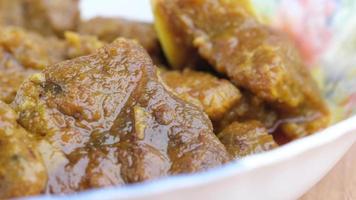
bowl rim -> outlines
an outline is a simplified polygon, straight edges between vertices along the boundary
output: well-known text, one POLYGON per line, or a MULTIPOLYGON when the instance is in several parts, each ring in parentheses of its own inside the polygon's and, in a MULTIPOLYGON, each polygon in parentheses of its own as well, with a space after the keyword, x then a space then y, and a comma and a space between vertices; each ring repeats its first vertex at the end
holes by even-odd
MULTIPOLYGON (((163 193, 171 192, 175 190, 179 190, 187 188, 197 187, 225 179, 229 177, 244 173, 276 163, 282 162, 296 156, 316 148, 327 145, 329 143, 337 139, 356 132, 356 116, 348 118, 312 135, 294 141, 273 150, 245 157, 222 166, 202 172, 172 176, 162 178, 126 186, 115 186, 111 187, 94 189, 67 195, 43 195, 30 197, 25 199, 32 200, 44 200, 51 199, 60 200, 69 199, 82 200, 110 199, 114 198, 119 199, 119 198, 132 199, 163 193)), ((356 142, 356 134, 350 138, 356 142)))

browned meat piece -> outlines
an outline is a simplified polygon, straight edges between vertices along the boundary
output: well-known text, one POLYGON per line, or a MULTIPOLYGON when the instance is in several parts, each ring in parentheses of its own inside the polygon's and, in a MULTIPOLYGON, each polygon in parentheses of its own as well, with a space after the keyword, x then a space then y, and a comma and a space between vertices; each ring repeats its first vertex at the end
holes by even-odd
POLYGON ((147 23, 128 20, 120 18, 109 18, 97 17, 87 21, 83 21, 79 27, 79 33, 87 34, 92 35, 98 36, 99 39, 107 42, 111 42, 119 37, 123 37, 136 40, 150 53, 157 51, 159 48, 158 39, 152 24, 147 23))
POLYGON ((64 32, 70 30, 76 30, 79 23, 80 18, 79 5, 79 0, 24 0, 24 17, 26 22, 25 25, 26 28, 37 31, 44 35, 56 35, 60 37, 63 37, 64 32))
POLYGON ((0 24, 5 25, 21 26, 26 28, 32 30, 36 31, 46 36, 51 35, 56 35, 60 37, 63 37, 64 32, 68 30, 76 30, 79 22, 80 17, 79 8, 79 0, 10 0, 0 0, 0 24))
POLYGON ((203 111, 192 105, 186 103, 169 92, 157 78, 156 70, 145 50, 134 42, 123 39, 119 39, 113 43, 102 48, 93 54, 66 61, 50 66, 42 73, 34 75, 22 85, 13 104, 20 116, 19 123, 39 137, 47 138, 54 149, 59 149, 62 153, 61 159, 53 158, 44 158, 47 165, 56 164, 49 168, 48 192, 53 193, 63 193, 81 190, 88 188, 138 182, 171 174, 188 173, 204 170, 220 165, 228 161, 230 157, 224 147, 213 133, 211 123, 203 111))
POLYGON ((96 36, 82 35, 72 32, 66 32, 65 34, 65 38, 67 46, 67 57, 69 58, 73 58, 81 56, 88 55, 95 52, 96 49, 103 47, 105 43, 101 41, 100 42, 96 36))
POLYGON ((219 79, 208 73, 195 71, 186 68, 183 72, 177 71, 171 71, 162 69, 160 72, 160 76, 165 84, 176 94, 181 98, 199 107, 205 111, 213 122, 215 131, 219 132, 230 124, 236 121, 243 122, 253 120, 257 120, 262 122, 264 126, 266 126, 270 132, 273 132, 277 123, 277 114, 264 102, 259 98, 245 91, 241 94, 239 90, 227 80, 219 79))
POLYGON ((267 128, 269 133, 275 132, 276 127, 274 126, 278 125, 278 116, 276 112, 272 109, 263 101, 259 98, 249 93, 250 92, 243 91, 241 100, 236 104, 227 112, 224 115, 219 121, 214 121, 214 131, 219 132, 230 124, 236 121, 241 122, 249 121, 251 120, 255 120, 259 121, 267 128))
POLYGON ((227 126, 223 131, 218 134, 218 137, 225 146, 228 152, 235 158, 240 158, 245 156, 262 152, 270 150, 275 148, 278 146, 274 140, 272 135, 269 135, 266 129, 260 122, 256 121, 247 121, 242 123, 238 122, 235 122, 227 126))
POLYGON ((93 52, 104 45, 99 41, 96 37, 90 36, 80 35, 71 32, 67 32, 64 41, 49 37, 47 38, 32 32, 26 31, 17 27, 0 27, 0 100, 10 103, 15 96, 17 91, 24 80, 29 76, 44 69, 48 65, 67 59, 89 54, 93 52))
POLYGON ((6 25, 23 26, 24 24, 23 14, 23 10, 22 3, 23 5, 23 0, 0 0, 0 25, 6 25))
POLYGON ((0 100, 3 101, 7 103, 11 103, 15 96, 18 89, 27 76, 28 76, 33 73, 37 71, 36 70, 30 69, 25 69, 12 55, 7 52, 2 48, 0 48, 0 100))
POLYGON ((59 40, 54 38, 45 38, 35 33, 29 31, 25 31, 22 29, 17 27, 8 27, 0 27, 0 44, 5 50, 14 55, 18 62, 28 68, 43 70, 48 64, 60 61, 66 56, 65 44, 59 40))
POLYGON ((12 27, 0 27, 0 100, 10 103, 16 95, 16 92, 25 78, 34 73, 45 68, 48 64, 57 62, 64 59, 66 52, 64 43, 53 38, 44 38, 34 33, 24 31, 20 28, 12 27))
POLYGON ((46 170, 41 157, 38 152, 34 138, 16 123, 17 116, 13 110, 4 103, 0 101, 0 198, 4 199, 37 194, 41 193, 45 188, 47 177, 46 170))
POLYGON ((219 79, 207 73, 189 70, 184 70, 183 72, 175 71, 163 71, 159 74, 165 84, 173 90, 178 96, 187 101, 203 109, 208 115, 212 121, 217 121, 221 119, 224 115, 227 112, 241 99, 241 95, 238 89, 228 81, 223 79, 219 79))
POLYGON ((295 47, 284 35, 259 23, 250 12, 237 1, 213 0, 153 0, 153 6, 156 17, 156 25, 160 39, 165 50, 170 55, 176 55, 180 58, 188 59, 187 63, 170 59, 172 64, 178 67, 184 67, 194 61, 189 61, 190 58, 196 59, 196 48, 201 57, 206 60, 219 72, 229 77, 232 82, 237 86, 248 90, 277 109, 281 119, 299 119, 298 123, 290 122, 282 125, 286 135, 291 138, 303 137, 327 126, 329 122, 329 111, 323 100, 316 84, 302 62, 295 47))
POLYGON ((86 21, 82 22, 79 27, 79 33, 98 36, 99 39, 107 42, 111 42, 120 37, 137 40, 148 52, 151 56, 155 63, 163 62, 162 54, 158 39, 156 33, 152 24, 124 19, 122 18, 109 18, 97 17, 86 21))

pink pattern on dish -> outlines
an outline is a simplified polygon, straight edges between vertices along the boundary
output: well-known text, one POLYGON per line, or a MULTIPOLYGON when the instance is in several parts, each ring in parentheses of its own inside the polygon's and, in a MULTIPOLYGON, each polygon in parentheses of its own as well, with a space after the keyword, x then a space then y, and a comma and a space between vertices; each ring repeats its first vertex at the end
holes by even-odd
POLYGON ((345 101, 341 103, 341 107, 342 106, 344 107, 346 111, 345 115, 348 116, 350 116, 354 110, 356 106, 356 92, 354 93, 353 93, 344 100, 345 101))
POLYGON ((327 47, 331 40, 333 31, 330 25, 331 18, 337 7, 337 2, 330 0, 283 0, 279 6, 278 13, 275 19, 276 20, 274 24, 280 29, 286 32, 294 39, 297 46, 301 51, 303 57, 310 66, 314 64, 327 47))

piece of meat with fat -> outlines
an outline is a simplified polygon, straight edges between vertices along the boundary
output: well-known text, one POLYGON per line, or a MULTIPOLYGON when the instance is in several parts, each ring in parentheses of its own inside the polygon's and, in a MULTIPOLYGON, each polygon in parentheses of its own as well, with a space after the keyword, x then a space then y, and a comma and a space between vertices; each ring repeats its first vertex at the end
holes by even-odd
POLYGON ((230 157, 225 148, 213 133, 211 123, 205 113, 198 108, 180 99, 168 91, 157 77, 156 70, 145 50, 134 42, 123 39, 119 39, 114 42, 101 48, 93 54, 58 63, 49 67, 41 73, 33 75, 22 85, 12 105, 19 114, 19 123, 37 136, 47 139, 52 147, 46 149, 47 155, 50 148, 59 150, 55 156, 50 157, 44 156, 45 164, 50 165, 47 192, 52 193, 65 193, 82 190, 89 188, 138 182, 173 174, 188 173, 196 172, 218 166, 229 161, 230 157))

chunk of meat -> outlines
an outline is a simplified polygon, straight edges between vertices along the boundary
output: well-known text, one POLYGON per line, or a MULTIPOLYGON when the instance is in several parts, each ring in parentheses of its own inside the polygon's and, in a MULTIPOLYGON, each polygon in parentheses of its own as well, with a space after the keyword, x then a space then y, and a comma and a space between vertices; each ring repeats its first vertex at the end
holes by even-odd
POLYGON ((99 39, 107 42, 111 42, 120 37, 137 40, 149 53, 156 52, 159 48, 158 39, 154 29, 153 25, 149 23, 141 22, 134 21, 121 18, 109 18, 97 17, 86 21, 82 22, 79 27, 79 33, 98 36, 99 39))
POLYGON ((0 25, 5 25, 22 26, 24 25, 23 12, 23 8, 22 6, 23 0, 0 0, 0 25))
POLYGON ((63 60, 66 54, 65 44, 61 41, 55 38, 50 37, 46 38, 41 36, 36 33, 29 31, 25 31, 24 29, 17 27, 8 26, 4 27, 0 27, 0 44, 2 48, 13 55, 24 67, 29 68, 43 70, 48 64, 57 62, 63 60))
POLYGON ((301 119, 299 123, 289 122, 282 125, 290 128, 284 128, 286 135, 291 138, 303 137, 327 126, 329 122, 329 112, 315 82, 302 62, 296 49, 290 41, 282 34, 259 23, 251 13, 237 1, 213 0, 152 0, 158 34, 167 54, 178 55, 178 59, 185 59, 189 60, 183 63, 171 61, 172 64, 179 68, 191 65, 201 58, 207 61, 219 72, 227 76, 237 86, 245 89, 268 103, 278 110, 279 116, 284 119, 301 119))
POLYGON ((228 152, 235 158, 239 158, 258 153, 270 150, 276 148, 278 145, 274 140, 272 135, 269 135, 267 130, 260 122, 256 121, 247 121, 245 122, 235 122, 229 125, 218 134, 218 137, 225 146, 228 152))
POLYGON ((103 47, 105 43, 99 40, 96 36, 84 35, 79 34, 74 32, 65 32, 65 39, 67 46, 67 57, 69 58, 73 58, 81 56, 88 55, 95 52, 96 49, 103 47))
POLYGON ((30 75, 43 69, 48 65, 62 60, 66 57, 66 52, 65 43, 54 38, 45 38, 35 33, 24 31, 23 29, 15 27, 0 27, 0 100, 10 103, 15 96, 18 89, 24 80, 26 78, 30 75))
POLYGON ((173 90, 178 96, 187 101, 203 109, 208 115, 212 121, 217 121, 221 119, 224 115, 227 112, 241 99, 241 95, 238 89, 232 84, 228 81, 223 79, 219 79, 208 73, 195 71, 187 69, 182 72, 178 71, 168 71, 161 70, 160 76, 165 84, 173 90))
POLYGON ((79 23, 80 18, 79 5, 79 0, 23 0, 24 11, 25 27, 31 30, 34 30, 44 35, 56 35, 60 37, 63 37, 64 32, 70 30, 76 30, 79 23))
POLYGON ((50 37, 44 37, 36 33, 17 27, 5 26, 7 27, 0 27, 0 100, 10 103, 15 96, 17 91, 24 80, 31 75, 44 69, 49 65, 69 58, 73 58, 92 53, 97 49, 105 45, 94 36, 82 35, 68 31, 65 35, 65 41, 50 37))
POLYGON ((18 92, 13 105, 20 115, 19 122, 27 129, 40 137, 47 138, 51 145, 62 152, 61 160, 48 158, 44 160, 48 165, 58 163, 50 168, 47 191, 51 193, 63 193, 82 190, 89 188, 138 182, 165 176, 170 174, 189 173, 208 169, 222 164, 229 161, 230 157, 225 148, 213 133, 211 123, 206 115, 198 108, 181 100, 167 90, 157 78, 156 70, 145 50, 134 42, 123 39, 118 39, 113 43, 105 46, 93 54, 66 61, 50 66, 42 73, 33 76, 26 81, 18 92))
POLYGON ((79 33, 84 34, 93 35, 97 36, 101 40, 107 42, 111 42, 120 37, 137 40, 148 52, 156 64, 157 63, 164 62, 162 57, 162 53, 158 39, 155 31, 153 25, 149 23, 141 22, 119 18, 111 18, 97 17, 95 18, 81 22, 79 26, 79 33))
POLYGON ((45 188, 47 179, 47 175, 45 167, 41 157, 37 150, 36 143, 30 134, 24 130, 21 126, 17 124, 17 114, 7 105, 0 101, 0 198, 4 199, 30 195, 40 194, 45 188))
POLYGON ((7 52, 2 48, 0 48, 0 100, 5 102, 7 103, 11 103, 15 96, 18 89, 26 77, 27 77, 36 71, 32 69, 25 69, 13 56, 13 55, 7 52))
POLYGON ((239 102, 233 105, 233 107, 226 112, 224 114, 220 120, 214 122, 214 131, 219 132, 230 124, 236 121, 240 122, 244 122, 254 120, 258 121, 264 125, 267 128, 269 133, 273 133, 275 131, 278 124, 278 114, 268 105, 261 99, 253 95, 246 91, 242 91, 242 96, 239 102))
POLYGON ((278 114, 261 99, 245 91, 240 92, 233 84, 226 80, 218 78, 208 73, 186 69, 181 72, 161 69, 159 75, 167 86, 176 94, 181 98, 199 107, 205 111, 213 122, 215 132, 219 132, 230 124, 236 121, 243 122, 253 120, 261 121, 264 126, 267 127, 270 133, 274 132, 276 124, 278 124, 278 114))
POLYGON ((79 22, 80 17, 79 6, 79 0, 10 0, 0 0, 0 24, 5 25, 9 25, 25 27, 27 29, 35 31, 47 36, 52 35, 63 37, 64 32, 70 30, 76 30, 79 22))

